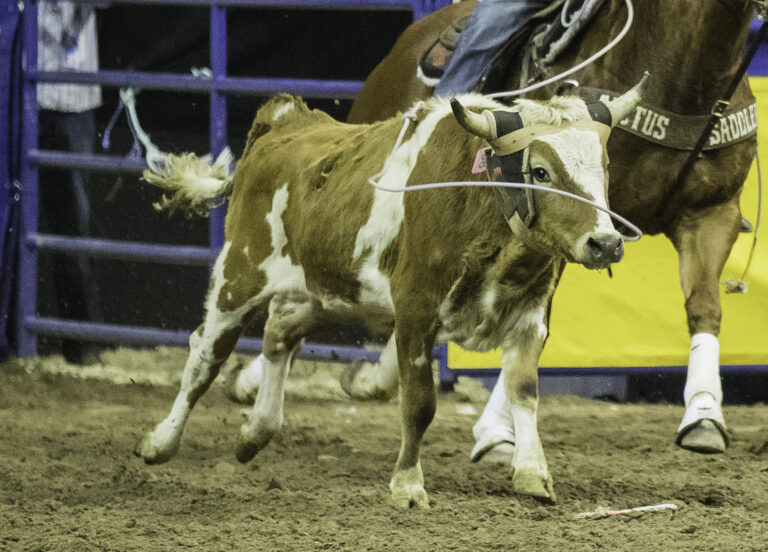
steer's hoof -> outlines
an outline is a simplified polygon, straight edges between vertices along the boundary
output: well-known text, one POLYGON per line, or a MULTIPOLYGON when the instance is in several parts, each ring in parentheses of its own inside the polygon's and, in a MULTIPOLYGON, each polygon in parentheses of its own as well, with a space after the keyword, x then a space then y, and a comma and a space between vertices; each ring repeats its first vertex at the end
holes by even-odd
POLYGON ((134 454, 140 457, 148 464, 159 464, 169 461, 178 451, 179 445, 176 443, 167 444, 158 442, 154 435, 154 432, 148 432, 137 444, 134 450, 134 454))
POLYGON ((340 384, 343 391, 349 396, 353 398, 360 398, 355 396, 353 393, 353 384, 356 376, 363 366, 363 360, 358 359, 345 366, 345 367, 340 376, 340 384))
POLYGON ((250 396, 238 391, 237 382, 239 376, 244 368, 243 363, 238 363, 232 367, 226 375, 224 386, 224 390, 225 394, 231 401, 242 404, 253 404, 253 397, 250 396))
POLYGON ((236 448, 236 457, 239 462, 244 463, 249 461, 261 450, 266 447, 280 427, 278 426, 270 426, 266 427, 257 425, 256 429, 246 426, 242 426, 241 431, 236 448))
POLYGON ((701 419, 680 431, 677 436, 676 440, 676 444, 682 448, 695 452, 707 454, 725 453, 728 442, 727 436, 723 428, 711 419, 701 419))
POLYGON ((514 491, 520 494, 528 495, 552 504, 556 504, 556 497, 552 479, 550 475, 543 476, 537 472, 526 470, 515 470, 513 477, 513 487, 514 491))
POLYGON ((261 449, 261 448, 241 436, 238 440, 235 453, 237 460, 242 463, 248 463, 261 449))
POLYGON ((425 490, 421 487, 418 488, 414 487, 407 490, 393 490, 391 495, 394 503, 397 507, 404 509, 416 508, 423 509, 428 509, 430 508, 428 496, 425 490))
POLYGON ((417 464, 416 466, 395 472, 390 483, 391 496, 394 503, 398 507, 406 509, 411 508, 429 509, 429 499, 424 487, 423 475, 420 466, 417 464))

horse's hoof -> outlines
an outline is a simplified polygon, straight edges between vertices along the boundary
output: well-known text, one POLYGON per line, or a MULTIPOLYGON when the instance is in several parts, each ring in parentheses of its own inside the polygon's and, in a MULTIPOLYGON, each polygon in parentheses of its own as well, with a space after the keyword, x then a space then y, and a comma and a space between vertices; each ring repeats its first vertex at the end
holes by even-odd
POLYGON ((727 438, 723 429, 711 420, 707 419, 702 419, 677 434, 676 444, 682 448, 695 452, 709 454, 724 453, 727 448, 727 438))
POLYGON ((345 367, 340 376, 340 384, 343 391, 351 398, 357 398, 353 393, 353 384, 356 376, 363 366, 364 360, 358 359, 345 366, 345 367))
POLYGON ((242 404, 250 404, 253 402, 250 396, 245 396, 238 393, 237 386, 237 381, 239 376, 244 368, 243 363, 237 363, 226 375, 224 386, 224 393, 231 401, 242 404))
POLYGON ((515 492, 533 497, 547 503, 554 504, 557 502, 552 477, 548 474, 544 476, 532 471, 516 470, 513 475, 513 488, 515 492))

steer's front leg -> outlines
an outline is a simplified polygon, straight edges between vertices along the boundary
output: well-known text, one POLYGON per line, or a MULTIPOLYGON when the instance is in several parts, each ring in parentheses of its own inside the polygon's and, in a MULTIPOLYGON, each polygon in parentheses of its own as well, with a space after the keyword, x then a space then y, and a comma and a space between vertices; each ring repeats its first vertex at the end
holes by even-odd
POLYGON ((408 314, 396 316, 396 333, 400 383, 400 402, 402 438, 400 451, 390 485, 393 500, 397 506, 405 508, 414 507, 429 508, 429 501, 424 486, 424 480, 420 464, 420 448, 423 436, 433 418, 436 407, 436 392, 431 369, 432 359, 431 352, 434 342, 434 330, 430 321, 424 321, 417 310, 409 309, 413 316, 408 314))
POLYGON ((502 357, 502 366, 507 396, 511 406, 516 444, 512 465, 513 471, 513 487, 516 492, 546 499, 552 502, 556 500, 553 484, 537 429, 538 383, 538 362, 547 335, 546 310, 543 306, 522 316, 509 342, 505 344, 502 357))

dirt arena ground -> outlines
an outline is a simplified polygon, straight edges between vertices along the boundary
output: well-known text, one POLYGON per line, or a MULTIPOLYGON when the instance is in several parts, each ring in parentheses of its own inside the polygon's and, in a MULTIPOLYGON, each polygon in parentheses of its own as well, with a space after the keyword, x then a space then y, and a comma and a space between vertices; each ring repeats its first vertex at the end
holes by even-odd
POLYGON ((471 428, 481 407, 482 391, 442 395, 421 458, 432 506, 430 511, 401 511, 389 504, 387 486, 400 441, 397 405, 343 400, 332 374, 315 375, 316 365, 297 367, 289 389, 284 430, 248 465, 238 465, 233 453, 242 407, 229 402, 217 383, 199 403, 189 423, 179 455, 167 464, 149 467, 131 453, 139 437, 167 414, 185 353, 170 349, 151 351, 119 351, 103 354, 104 366, 85 368, 67 366, 60 358, 13 361, 0 365, 0 551, 163 551, 188 548, 200 550, 301 551, 332 550, 373 551, 511 550, 530 551, 768 551, 768 406, 726 407, 732 433, 729 453, 716 456, 693 455, 673 446, 673 434, 682 412, 679 406, 602 403, 569 397, 543 398, 540 413, 540 430, 560 501, 553 506, 511 493, 511 480, 506 467, 470 463, 471 428), (577 514, 603 508, 623 508, 669 502, 676 504, 679 510, 601 518, 579 518, 577 514), (82 378, 107 374, 112 381, 82 378))

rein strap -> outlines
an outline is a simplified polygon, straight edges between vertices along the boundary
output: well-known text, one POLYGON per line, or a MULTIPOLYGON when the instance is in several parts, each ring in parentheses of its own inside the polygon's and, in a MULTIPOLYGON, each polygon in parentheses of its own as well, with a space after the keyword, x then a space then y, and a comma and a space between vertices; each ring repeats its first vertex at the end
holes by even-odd
POLYGON ((768 31, 767 21, 764 21, 761 26, 757 37, 750 46, 749 50, 742 61, 722 98, 715 103, 712 109, 710 118, 697 143, 693 150, 682 167, 677 179, 678 184, 682 182, 688 175, 692 169, 695 162, 698 158, 715 125, 723 116, 725 109, 728 105, 731 98, 747 69, 768 31))

